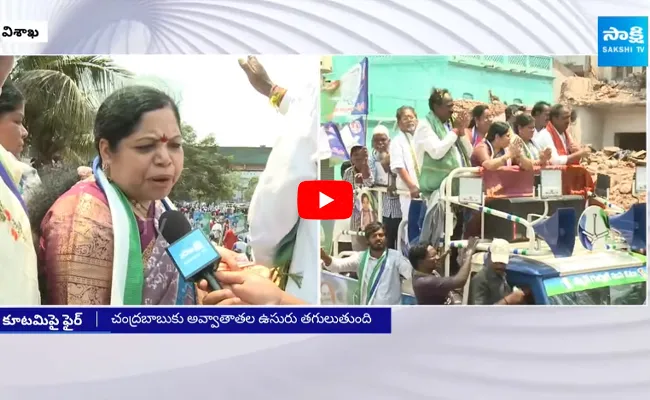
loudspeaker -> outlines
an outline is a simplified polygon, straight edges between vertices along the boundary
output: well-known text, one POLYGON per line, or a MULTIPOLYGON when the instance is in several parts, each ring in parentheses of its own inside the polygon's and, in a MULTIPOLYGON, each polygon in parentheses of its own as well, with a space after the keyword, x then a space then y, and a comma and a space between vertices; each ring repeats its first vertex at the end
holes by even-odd
POLYGON ((543 239, 549 246, 555 257, 559 258, 570 257, 573 253, 576 237, 576 210, 572 208, 559 208, 552 216, 544 221, 537 224, 534 227, 535 234, 543 239))
POLYGON ((640 203, 638 204, 634 204, 629 210, 622 214, 610 217, 609 219, 610 227, 620 233, 627 243, 634 251, 645 250, 646 248, 646 203, 640 203))

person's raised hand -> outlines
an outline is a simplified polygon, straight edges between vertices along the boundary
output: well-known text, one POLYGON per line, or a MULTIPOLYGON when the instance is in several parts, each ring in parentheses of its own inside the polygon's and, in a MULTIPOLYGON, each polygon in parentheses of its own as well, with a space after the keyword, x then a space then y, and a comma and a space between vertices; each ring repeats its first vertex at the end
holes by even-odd
POLYGON ((249 81, 253 87, 253 88, 266 97, 269 97, 273 88, 273 84, 267 72, 263 66, 255 56, 249 56, 245 59, 239 59, 238 61, 240 66, 247 76, 249 81))
POLYGON ((475 252, 478 245, 480 241, 480 238, 475 236, 473 236, 468 239, 468 245, 467 243, 466 251, 473 252, 471 253, 475 252))
POLYGON ((508 152, 510 156, 510 158, 515 159, 519 158, 521 155, 521 147, 511 143, 508 147, 508 152))
POLYGON ((457 112, 453 121, 452 127, 458 136, 465 136, 465 130, 469 124, 469 120, 467 112, 461 109, 457 112))

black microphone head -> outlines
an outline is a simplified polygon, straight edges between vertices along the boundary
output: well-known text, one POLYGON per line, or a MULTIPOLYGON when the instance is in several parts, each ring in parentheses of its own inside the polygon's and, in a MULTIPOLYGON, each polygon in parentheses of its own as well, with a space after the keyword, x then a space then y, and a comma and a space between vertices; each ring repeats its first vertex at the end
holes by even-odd
POLYGON ((181 212, 174 210, 169 210, 162 214, 159 220, 159 226, 160 232, 164 239, 170 244, 174 243, 192 230, 190 223, 187 219, 181 212))

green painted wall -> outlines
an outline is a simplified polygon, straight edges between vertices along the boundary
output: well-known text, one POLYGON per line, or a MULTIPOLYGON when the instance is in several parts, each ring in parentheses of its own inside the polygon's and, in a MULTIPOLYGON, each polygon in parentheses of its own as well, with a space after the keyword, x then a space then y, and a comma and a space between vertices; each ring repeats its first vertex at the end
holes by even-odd
MULTIPOLYGON (((409 105, 415 108, 421 118, 428 112, 428 98, 432 87, 448 88, 454 98, 466 98, 489 103, 489 90, 507 104, 519 103, 531 105, 538 101, 553 102, 553 57, 533 56, 370 56, 369 61, 368 73, 369 87, 369 110, 368 133, 381 119, 388 128, 393 128, 396 109, 404 105, 409 105)), ((332 73, 325 77, 334 80, 362 59, 357 56, 332 56, 332 73)), ((339 169, 335 167, 335 176, 340 179, 339 169)))

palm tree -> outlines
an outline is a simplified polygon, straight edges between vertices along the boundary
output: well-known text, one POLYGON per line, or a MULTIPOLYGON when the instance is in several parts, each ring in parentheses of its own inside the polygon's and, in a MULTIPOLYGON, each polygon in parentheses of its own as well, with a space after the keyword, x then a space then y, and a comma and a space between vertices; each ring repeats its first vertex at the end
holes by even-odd
POLYGON ((48 164, 57 156, 61 156, 65 160, 85 165, 94 153, 93 126, 95 113, 99 105, 112 91, 121 86, 132 74, 116 65, 109 57, 97 56, 25 56, 19 58, 12 73, 12 79, 21 90, 27 99, 25 111, 25 125, 29 132, 28 141, 32 154, 39 163, 48 164))

